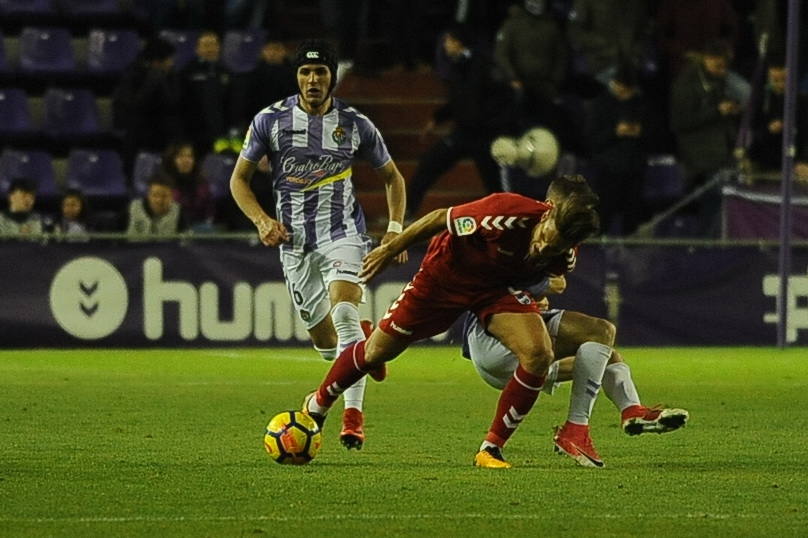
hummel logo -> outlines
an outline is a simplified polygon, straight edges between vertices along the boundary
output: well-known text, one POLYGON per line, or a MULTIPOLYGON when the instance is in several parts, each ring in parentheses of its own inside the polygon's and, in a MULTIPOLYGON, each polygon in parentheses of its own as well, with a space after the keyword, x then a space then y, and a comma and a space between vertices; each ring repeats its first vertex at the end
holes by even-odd
POLYGON ((396 331, 402 334, 409 336, 413 334, 413 331, 402 328, 399 326, 393 321, 392 320, 390 326, 396 331))
MULTIPOLYGON (((90 284, 86 284, 82 281, 79 281, 79 287, 83 295, 88 299, 92 299, 92 295, 97 291, 99 283, 96 281, 90 284)), ((88 317, 92 317, 97 310, 99 306, 97 301, 86 304, 82 298, 79 305, 82 312, 88 317)))
POLYGON ((482 227, 488 230, 496 229, 497 230, 512 229, 516 226, 521 228, 525 228, 527 219, 526 217, 514 217, 516 216, 506 217, 502 215, 496 216, 489 216, 484 217, 481 222, 482 227))

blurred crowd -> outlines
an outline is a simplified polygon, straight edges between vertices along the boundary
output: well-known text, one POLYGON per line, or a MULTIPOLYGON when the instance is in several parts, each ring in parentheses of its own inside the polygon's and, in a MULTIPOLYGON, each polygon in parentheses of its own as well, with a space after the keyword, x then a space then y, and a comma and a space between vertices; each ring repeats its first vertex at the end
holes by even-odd
MULTIPOLYGON (((37 178, 16 178, 8 185, 7 204, 0 217, 0 234, 52 231, 76 237, 95 230, 121 230, 135 236, 169 234, 185 231, 242 230, 251 228, 227 196, 218 196, 200 164, 206 154, 237 154, 248 122, 259 109, 297 91, 289 50, 307 26, 319 28, 340 46, 340 74, 380 77, 403 71, 431 72, 446 84, 446 102, 424 127, 424 134, 439 133, 408 180, 408 211, 414 215, 431 185, 461 159, 473 159, 488 191, 503 190, 505 176, 527 172, 503 169, 491 156, 490 145, 499 136, 516 136, 537 125, 546 128, 557 138, 562 157, 556 171, 580 171, 590 178, 601 198, 604 233, 631 235, 641 223, 692 191, 711 186, 716 174, 729 168, 753 177, 777 176, 781 161, 785 76, 785 0, 457 0, 442 2, 383 0, 320 0, 314 13, 319 19, 290 28, 284 0, 134 1, 145 22, 143 46, 134 62, 121 74, 112 93, 114 126, 122 134, 120 151, 126 172, 133 170, 139 154, 145 152, 161 156, 146 178, 127 178, 134 197, 115 210, 97 213, 94 201, 77 190, 65 190, 50 216, 37 213, 37 178), (222 35, 228 28, 260 28, 267 31, 257 67, 245 73, 233 73, 222 61, 222 35), (161 28, 198 29, 192 60, 177 70, 174 44, 157 36, 161 28), (674 170, 681 184, 677 191, 649 194, 649 184, 674 170)), ((713 235, 720 210, 717 189, 707 189, 683 209, 698 235, 713 235)), ((808 136, 798 128, 794 177, 808 180, 808 136)), ((800 47, 798 127, 806 126, 804 95, 808 91, 804 47, 800 47)), ((545 178, 508 182, 509 188, 541 198, 545 178)), ((267 177, 254 181, 266 208, 273 206, 267 177)), ((269 173, 265 161, 258 173, 269 173)))

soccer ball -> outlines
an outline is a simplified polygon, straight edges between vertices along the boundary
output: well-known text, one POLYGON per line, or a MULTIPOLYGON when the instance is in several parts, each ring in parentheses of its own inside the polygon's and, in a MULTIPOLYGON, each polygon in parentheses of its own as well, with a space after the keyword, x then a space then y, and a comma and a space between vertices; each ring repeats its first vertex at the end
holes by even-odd
POLYGON ((524 133, 520 138, 499 137, 493 141, 490 149, 492 157, 498 164, 511 167, 515 166, 521 168, 531 177, 540 177, 552 171, 558 162, 560 148, 557 140, 552 132, 544 128, 533 128, 524 133))
POLYGON ((299 465, 308 463, 315 457, 321 446, 322 437, 320 428, 312 418, 301 411, 284 411, 271 419, 266 428, 266 432, 264 436, 264 447, 269 454, 277 463, 299 465))

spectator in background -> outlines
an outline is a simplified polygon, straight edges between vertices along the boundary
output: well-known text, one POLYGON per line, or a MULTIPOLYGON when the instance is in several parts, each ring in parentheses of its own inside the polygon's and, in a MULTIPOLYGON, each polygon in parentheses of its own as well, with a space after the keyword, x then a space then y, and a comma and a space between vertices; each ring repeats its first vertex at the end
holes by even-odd
POLYGON ((476 45, 467 27, 457 26, 444 33, 441 39, 443 52, 449 60, 447 67, 448 102, 436 111, 423 130, 423 137, 431 135, 437 125, 451 120, 453 124, 451 131, 428 149, 421 159, 407 187, 407 209, 409 217, 415 215, 428 189, 443 174, 464 158, 472 158, 488 192, 501 191, 498 168, 490 154, 490 143, 499 135, 513 132, 516 123, 513 91, 502 78, 496 76, 494 60, 476 45))
POLYGON ((270 39, 262 46, 259 62, 254 71, 250 74, 249 93, 251 105, 247 111, 247 121, 251 120, 258 111, 298 91, 296 83, 296 72, 290 61, 289 52, 283 42, 270 39))
POLYGON ((739 24, 737 14, 729 0, 661 0, 657 10, 657 34, 661 51, 666 57, 669 76, 672 80, 686 64, 688 54, 701 52, 709 42, 719 39, 727 43, 733 51, 739 32, 739 24))
POLYGON ((80 190, 76 189, 67 189, 62 197, 60 205, 60 218, 55 224, 55 231, 65 236, 78 238, 85 237, 90 230, 88 223, 88 215, 89 213, 86 198, 80 190))
MULTIPOLYGON (((787 70, 784 64, 784 58, 780 56, 772 59, 768 67, 767 82, 753 115, 754 120, 752 143, 748 153, 756 171, 780 174, 782 167, 782 158, 784 103, 787 70)), ((797 106, 795 149, 795 179, 808 182, 808 137, 804 131, 808 126, 808 99, 800 94, 797 106)))
POLYGON ((183 141, 170 144, 163 155, 158 173, 172 188, 174 200, 179 204, 188 220, 192 226, 202 225, 210 226, 214 220, 215 208, 209 183, 201 173, 199 163, 196 156, 193 144, 188 141, 183 141))
POLYGON ((596 190, 601 200, 600 209, 602 232, 607 235, 612 224, 617 224, 617 232, 624 235, 630 235, 644 219, 642 196, 643 181, 647 158, 654 134, 658 132, 660 125, 653 112, 653 107, 640 88, 637 70, 625 61, 614 74, 607 89, 593 101, 589 132, 592 154, 590 163, 593 168, 597 186, 596 190))
POLYGON ((524 108, 522 113, 527 119, 526 125, 543 124, 557 130, 562 122, 561 114, 554 103, 566 75, 567 61, 567 47, 561 25, 547 9, 545 0, 524 0, 524 6, 512 6, 510 14, 497 34, 495 50, 495 61, 515 92, 524 108))
POLYGON ((8 209, 0 214, 0 234, 14 234, 22 236, 37 235, 43 233, 45 225, 42 218, 34 209, 36 198, 36 186, 30 179, 20 178, 12 181, 9 187, 7 195, 8 209))
MULTIPOLYGON (((708 43, 703 52, 682 69, 673 84, 671 96, 671 126, 685 170, 687 187, 691 190, 706 183, 721 169, 732 164, 732 156, 737 133, 741 105, 728 91, 727 81, 731 51, 725 42, 719 40, 708 43)), ((715 224, 712 220, 719 214, 717 188, 714 193, 707 193, 698 205, 702 223, 709 227, 715 224)))
POLYGON ((183 70, 181 74, 182 86, 182 110, 185 132, 192 140, 198 154, 203 155, 213 150, 215 140, 227 138, 229 129, 234 126, 231 121, 232 105, 230 98, 231 74, 221 62, 221 46, 219 37, 215 32, 207 30, 201 33, 198 38, 195 51, 196 55, 183 70))
POLYGON ((647 2, 643 0, 575 0, 568 27, 570 42, 579 64, 578 69, 587 75, 594 78, 604 86, 610 85, 619 63, 624 59, 636 64, 643 55, 650 23, 647 2))
POLYGON ((162 236, 176 234, 187 230, 187 222, 181 207, 173 198, 172 186, 168 180, 157 175, 148 182, 147 193, 145 197, 132 200, 128 208, 126 232, 131 238, 151 236, 162 236))
POLYGON ((140 150, 159 152, 171 141, 179 137, 182 131, 180 80, 173 68, 174 45, 164 40, 157 38, 147 42, 138 58, 123 76, 113 95, 114 126, 124 132, 124 156, 125 169, 131 170, 135 155, 140 150))

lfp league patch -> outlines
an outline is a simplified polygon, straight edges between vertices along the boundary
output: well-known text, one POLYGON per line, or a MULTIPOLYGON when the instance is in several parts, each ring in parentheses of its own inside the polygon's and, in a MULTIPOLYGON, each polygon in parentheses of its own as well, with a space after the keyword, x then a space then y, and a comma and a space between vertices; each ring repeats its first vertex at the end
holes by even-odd
POLYGON ((456 235, 459 236, 471 235, 475 232, 477 228, 477 224, 475 218, 468 216, 463 217, 459 217, 452 220, 454 225, 456 235))

